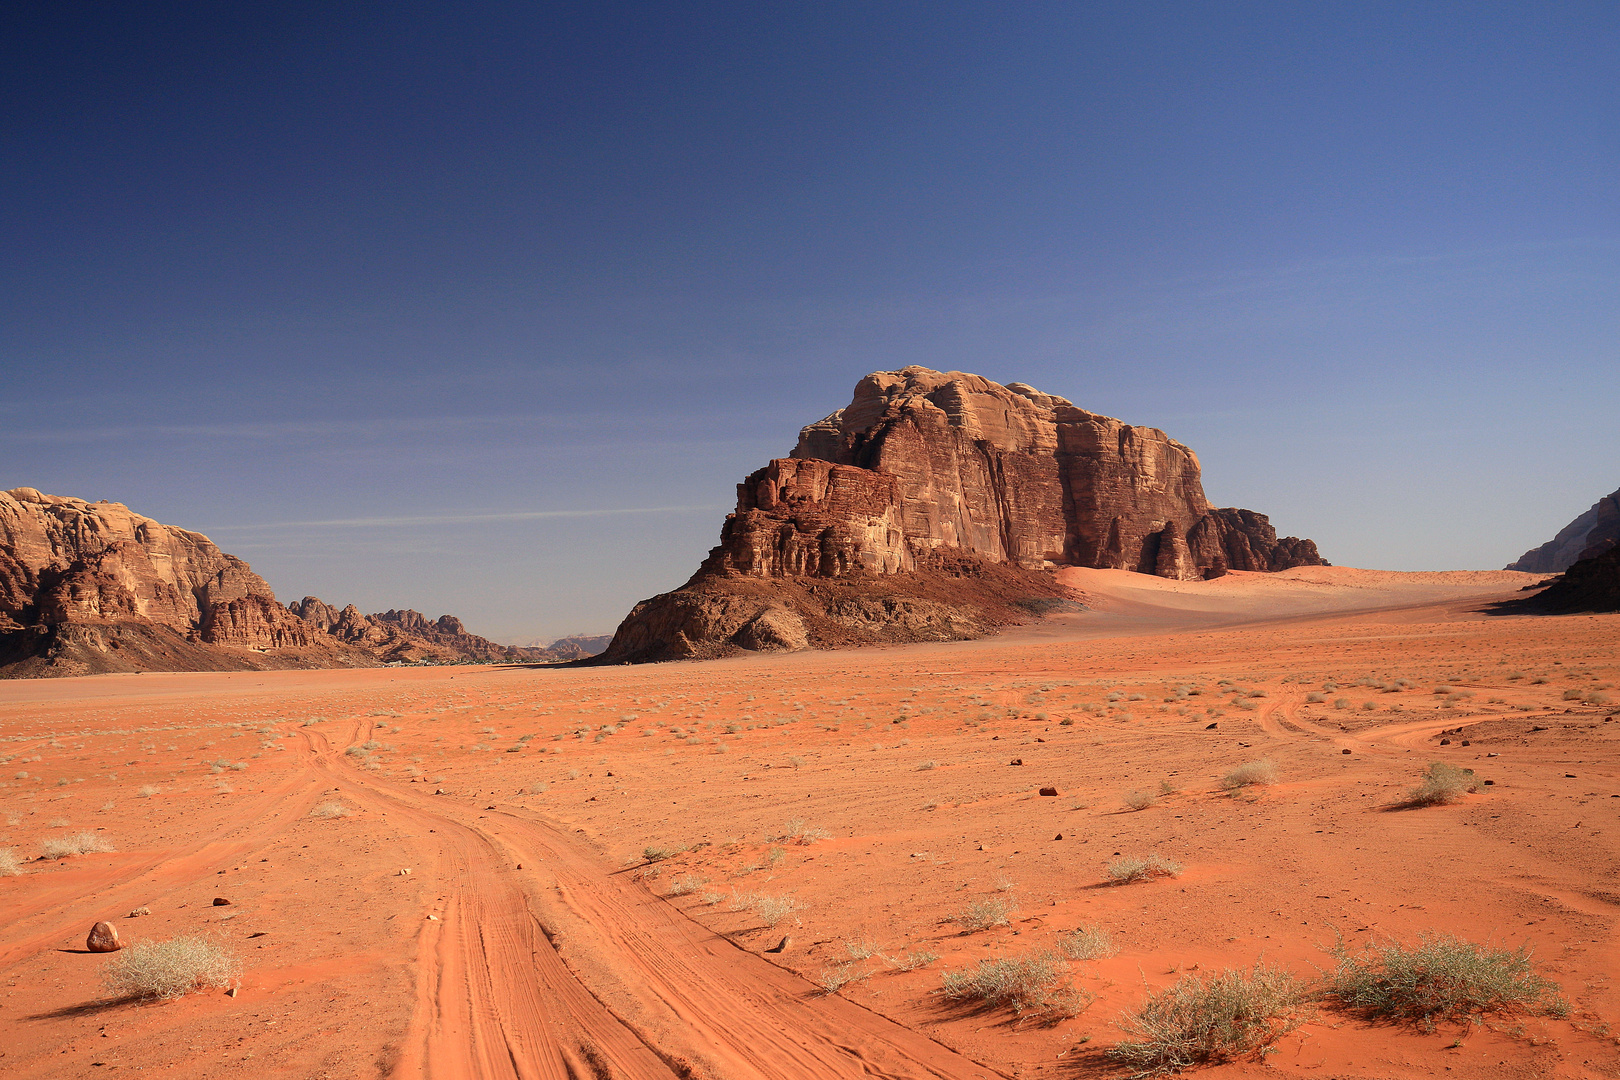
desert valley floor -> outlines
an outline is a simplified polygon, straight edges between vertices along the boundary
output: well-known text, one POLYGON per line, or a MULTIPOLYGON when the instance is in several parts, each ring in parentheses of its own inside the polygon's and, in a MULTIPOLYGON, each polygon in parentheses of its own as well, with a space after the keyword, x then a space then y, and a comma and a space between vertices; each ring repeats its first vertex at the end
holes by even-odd
POLYGON ((1314 567, 1183 584, 1116 571, 1062 571, 1090 607, 978 641, 628 667, 461 667, 104 676, 0 683, 0 843, 28 860, 0 885, 0 1072, 9 1077, 84 1077, 129 1070, 179 1077, 1102 1077, 1127 1071, 1105 1057, 1121 1015, 1182 975, 1271 962, 1311 979, 1334 965, 1334 950, 1443 933, 1510 948, 1526 945, 1571 1005, 1567 1017, 1505 1017, 1425 1031, 1323 1007, 1265 1057, 1208 1069, 1211 1076, 1388 1077, 1620 1077, 1620 714, 1620 615, 1545 617, 1491 612, 1536 576, 1513 573, 1396 574, 1314 567), (240 986, 149 1004, 106 999, 85 932, 105 918, 127 943, 199 933, 227 945, 241 960, 240 986), (1046 1017, 955 1005, 938 993, 944 973, 1052 947, 1082 925, 1107 931, 1113 954, 1066 962, 1077 1015, 1046 1017), (1452 805, 1405 808, 1402 800, 1434 760, 1476 770, 1481 789, 1452 805), (1182 865, 1180 876, 1111 885, 1110 863, 1155 853, 1182 865), (37 860, 45 840, 83 833, 111 850, 37 860), (1272 762, 1276 782, 1225 791, 1221 777, 1257 760, 1272 762))

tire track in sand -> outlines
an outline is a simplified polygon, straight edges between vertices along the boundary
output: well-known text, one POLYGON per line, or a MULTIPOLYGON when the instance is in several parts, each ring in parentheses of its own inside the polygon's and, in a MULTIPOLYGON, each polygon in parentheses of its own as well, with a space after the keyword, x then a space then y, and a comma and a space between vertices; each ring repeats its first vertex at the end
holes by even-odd
POLYGON ((535 815, 487 812, 396 787, 355 772, 318 734, 305 733, 315 764, 358 802, 406 818, 439 840, 444 906, 420 933, 417 1008, 395 1076, 634 1078, 681 1076, 746 1080, 818 1080, 825 1077, 982 1080, 1001 1075, 923 1035, 837 996, 824 996, 806 980, 730 943, 625 877, 609 874, 564 831, 535 815), (543 906, 547 924, 560 927, 569 965, 544 930, 535 906, 543 906), (537 865, 553 880, 541 887, 537 865))

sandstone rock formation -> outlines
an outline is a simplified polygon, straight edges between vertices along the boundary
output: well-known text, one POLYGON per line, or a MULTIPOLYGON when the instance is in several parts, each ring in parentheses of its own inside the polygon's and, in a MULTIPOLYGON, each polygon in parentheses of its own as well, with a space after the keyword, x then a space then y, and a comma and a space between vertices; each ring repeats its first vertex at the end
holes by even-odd
POLYGON ((872 640, 968 637, 1006 621, 1022 601, 1054 594, 1035 584, 1040 573, 1062 565, 1123 569, 1183 580, 1218 576, 1232 570, 1272 571, 1323 563, 1312 541, 1278 537, 1266 517, 1248 510, 1212 508, 1203 494, 1196 455, 1158 430, 1127 425, 1017 382, 1004 387, 976 375, 910 367, 869 375, 858 384, 850 405, 803 429, 791 457, 774 460, 739 484, 737 511, 727 518, 718 545, 686 587, 637 605, 604 655, 607 661, 709 655, 727 648, 793 648, 801 634, 791 615, 806 623, 809 644, 829 642, 815 628, 818 619, 842 619, 857 601, 848 595, 823 611, 817 582, 855 580, 881 594, 888 613, 870 611, 859 620, 872 640), (738 583, 751 578, 807 591, 774 605, 738 583), (944 573, 956 586, 940 593, 944 573), (1023 573, 993 575, 991 567, 1023 573))
POLYGON ((366 666, 393 662, 554 661, 579 659, 584 650, 576 643, 557 651, 506 647, 469 633, 452 615, 432 621, 409 609, 365 616, 352 606, 339 611, 314 598, 283 607, 267 583, 244 562, 219 550, 207 537, 135 514, 124 505, 45 495, 29 487, 0 493, 0 676, 21 676, 152 670, 232 670, 286 667, 366 666))
POLYGON ((1552 540, 1526 553, 1504 569, 1538 573, 1557 573, 1567 570, 1580 560, 1592 558, 1620 545, 1620 489, 1603 498, 1559 532, 1552 540))
POLYGON ((367 650, 384 663, 527 662, 554 662, 578 659, 589 654, 573 644, 549 648, 506 646, 467 632, 460 619, 447 614, 434 621, 414 610, 390 610, 381 614, 363 615, 352 603, 340 611, 316 597, 308 597, 288 605, 288 610, 300 620, 341 642, 367 650))
POLYGON ((1549 583, 1546 589, 1533 597, 1507 605, 1504 610, 1561 613, 1620 611, 1620 546, 1614 546, 1596 555, 1578 561, 1549 583))

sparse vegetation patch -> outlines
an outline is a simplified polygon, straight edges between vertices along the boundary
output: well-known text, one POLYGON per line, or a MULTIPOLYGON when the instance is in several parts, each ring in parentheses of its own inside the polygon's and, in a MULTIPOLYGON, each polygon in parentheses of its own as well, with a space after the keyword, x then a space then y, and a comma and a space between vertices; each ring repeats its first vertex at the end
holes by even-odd
POLYGON ((1451 1020, 1485 1012, 1529 1012, 1563 1016, 1569 1008, 1555 983, 1537 974, 1531 964, 1528 944, 1514 950, 1488 948, 1448 935, 1422 938, 1415 947, 1396 943, 1373 947, 1354 955, 1342 950, 1337 953, 1338 967, 1327 977, 1327 992, 1347 1008, 1365 1010, 1374 1016, 1415 1021, 1427 1031, 1439 1020, 1451 1020))
POLYGON ((1207 978, 1196 975, 1184 976, 1173 985, 1151 995, 1141 1009, 1122 1018, 1119 1025, 1131 1037, 1108 1050, 1108 1056, 1136 1069, 1136 1078, 1177 1071, 1199 1065, 1216 1063, 1262 1050, 1302 1022, 1306 1014, 1303 987, 1295 977, 1280 968, 1257 965, 1252 970, 1232 969, 1207 978))

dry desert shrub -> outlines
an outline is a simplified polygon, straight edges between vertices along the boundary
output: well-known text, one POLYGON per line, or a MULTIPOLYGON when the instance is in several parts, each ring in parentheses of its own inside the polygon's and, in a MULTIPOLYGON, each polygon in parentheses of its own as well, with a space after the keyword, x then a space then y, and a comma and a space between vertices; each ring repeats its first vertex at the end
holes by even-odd
POLYGON ((947 1001, 976 1004, 987 1009, 1008 1006, 1020 1015, 1034 1013, 1055 1019, 1077 1015, 1093 1000, 1092 996, 1069 985, 1067 965, 1060 955, 1042 950, 1018 956, 983 960, 975 967, 962 971, 944 973, 940 993, 947 1001))
POLYGON ((198 937, 181 937, 166 941, 143 941, 123 950, 103 968, 103 982, 109 994, 114 997, 173 998, 203 987, 226 988, 234 982, 239 972, 239 962, 224 948, 198 937))
POLYGON ((751 897, 750 907, 754 914, 762 920, 766 926, 774 927, 785 918, 801 910, 803 905, 796 898, 789 896, 772 896, 764 894, 757 894, 751 897))
POLYGON ((154 785, 144 785, 136 793, 138 797, 150 797, 160 793, 161 789, 154 785))
POLYGON ((1119 885, 1148 880, 1159 877, 1173 877, 1179 875, 1183 868, 1181 864, 1163 857, 1156 853, 1151 853, 1145 856, 1127 856, 1109 864, 1107 870, 1110 880, 1115 884, 1119 885))
POLYGON ((870 977, 871 972, 860 969, 852 962, 845 963, 824 968, 817 982, 825 994, 834 994, 850 983, 870 977))
POLYGON ((1126 793, 1122 798, 1124 805, 1132 810, 1140 811, 1155 805, 1158 797, 1148 791, 1134 790, 1126 793))
POLYGON ((1011 914, 1017 910, 1015 902, 1009 897, 990 897, 972 902, 951 918, 967 932, 975 932, 994 927, 1007 925, 1011 914))
POLYGON ((939 959, 939 954, 927 949, 908 949, 905 954, 899 957, 884 957, 885 961, 892 967, 900 971, 910 971, 928 966, 939 959))
POLYGON ((1414 807, 1447 804, 1459 801, 1467 793, 1477 791, 1478 783, 1473 770, 1458 767, 1442 762, 1433 762, 1425 769, 1419 785, 1409 792, 1405 805, 1414 807))
POLYGON ((1337 952, 1338 967, 1326 978, 1325 992, 1347 1008, 1364 1010, 1374 1016, 1416 1021, 1424 1030, 1432 1030, 1436 1020, 1449 1020, 1486 1012, 1534 1012, 1563 1017, 1570 1007, 1559 995, 1559 986, 1533 971, 1528 944, 1516 950, 1494 949, 1447 935, 1422 938, 1416 946, 1373 946, 1356 956, 1341 948, 1337 952))
POLYGON ((679 875, 672 879, 669 887, 668 896, 683 896, 696 892, 709 882, 708 878, 699 874, 691 874, 679 875))
POLYGON ((91 853, 109 852, 114 850, 111 844, 89 830, 66 836, 49 838, 43 841, 41 846, 42 854, 45 858, 56 859, 91 853))
POLYGON ((23 872, 21 859, 15 849, 7 847, 8 848, 0 848, 0 876, 12 876, 21 875, 23 872))
POLYGON ((1302 1022, 1306 1015, 1304 988, 1297 978, 1279 968, 1256 965, 1252 970, 1230 969, 1207 979, 1196 975, 1184 976, 1173 985, 1150 995, 1141 1009, 1122 1018, 1119 1025, 1131 1037, 1108 1049, 1108 1056, 1138 1070, 1132 1076, 1145 1077, 1218 1062, 1262 1050, 1302 1022))
POLYGON ((1234 791, 1253 785, 1268 785, 1276 782, 1277 776, 1274 764, 1268 760, 1261 760, 1240 765, 1227 773, 1221 780, 1221 785, 1225 790, 1234 791))
POLYGON ((339 818, 348 816, 350 810, 340 802, 328 802, 315 807, 309 812, 309 816, 316 818, 325 819, 339 818))
POLYGON ((1058 943, 1058 949, 1067 958, 1073 960, 1092 960, 1112 956, 1117 951, 1111 935, 1107 930, 1093 926, 1082 926, 1060 937, 1058 943))
POLYGON ((650 845, 644 848, 643 855, 646 862, 653 863, 668 859, 683 853, 688 849, 684 847, 666 847, 650 845))

